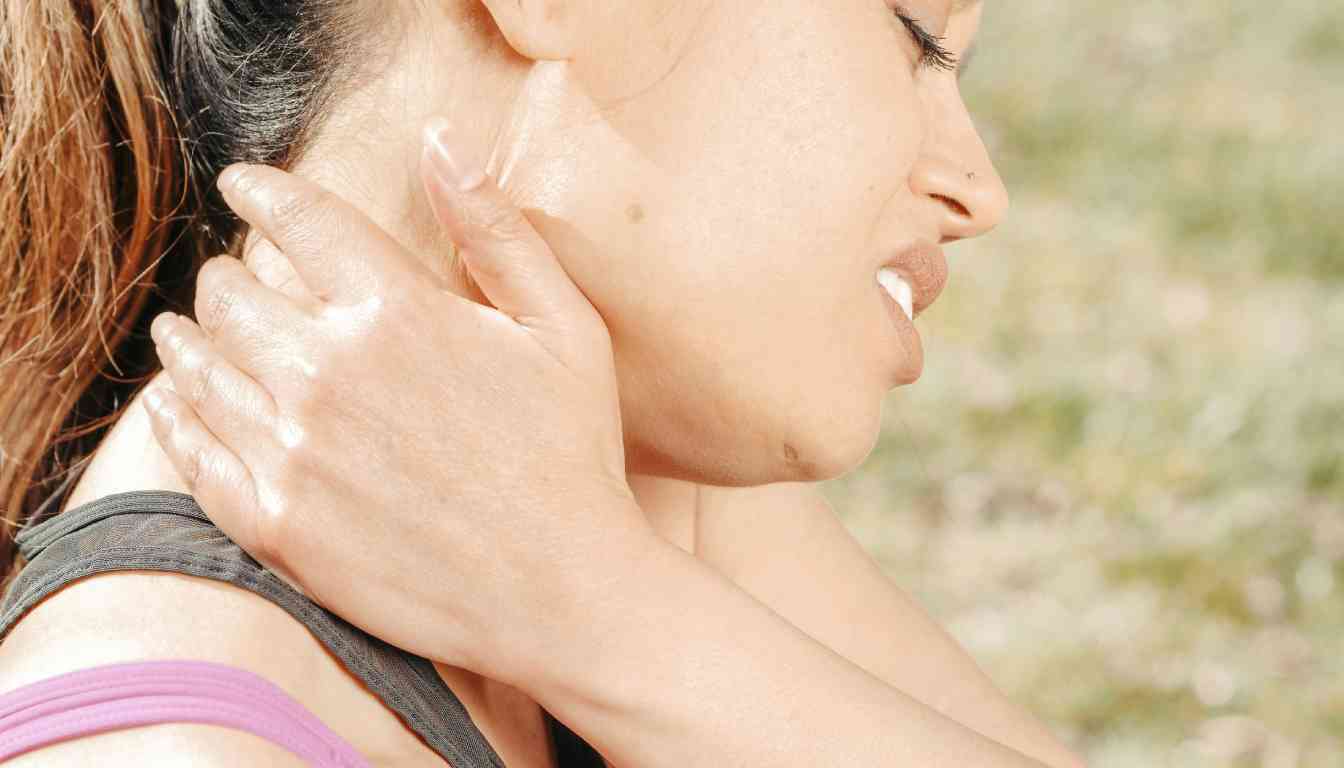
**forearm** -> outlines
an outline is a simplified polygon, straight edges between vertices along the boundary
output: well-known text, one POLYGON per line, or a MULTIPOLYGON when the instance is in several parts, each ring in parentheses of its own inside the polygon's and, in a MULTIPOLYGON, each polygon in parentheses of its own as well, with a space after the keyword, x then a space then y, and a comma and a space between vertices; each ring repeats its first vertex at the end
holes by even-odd
POLYGON ((1084 764, 1034 716, 1003 693, 958 642, 916 600, 897 585, 844 526, 823 494, 812 484, 787 483, 753 488, 703 488, 697 512, 694 555, 794 626, 883 681, 979 733, 1056 768, 1081 768, 1084 764))
POLYGON ((893 766, 1037 766, 1041 765, 952 720, 876 678, 819 643, 689 555, 661 542, 640 540, 603 562, 600 595, 580 601, 558 636, 528 653, 517 684, 581 733, 616 765, 661 766, 710 765, 775 766, 854 765, 893 766))

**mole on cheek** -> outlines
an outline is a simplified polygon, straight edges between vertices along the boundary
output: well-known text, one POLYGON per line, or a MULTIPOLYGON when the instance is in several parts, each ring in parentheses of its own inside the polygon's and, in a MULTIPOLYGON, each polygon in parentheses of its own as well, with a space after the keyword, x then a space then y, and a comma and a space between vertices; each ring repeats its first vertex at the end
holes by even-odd
POLYGON ((790 444, 784 442, 783 449, 786 460, 791 463, 797 463, 799 456, 797 449, 790 444))
POLYGON ((626 213, 629 220, 634 223, 640 223, 645 217, 645 211, 639 203, 633 203, 627 208, 626 213))

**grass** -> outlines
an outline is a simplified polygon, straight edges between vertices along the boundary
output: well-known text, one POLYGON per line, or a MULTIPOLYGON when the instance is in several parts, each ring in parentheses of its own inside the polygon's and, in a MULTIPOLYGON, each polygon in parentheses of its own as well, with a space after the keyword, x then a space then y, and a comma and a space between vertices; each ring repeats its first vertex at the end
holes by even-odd
POLYGON ((1344 95, 1344 4, 1289 0, 1272 8, 1247 0, 1192 0, 1186 3, 1023 0, 987 8, 980 53, 962 88, 1015 199, 1009 221, 989 237, 952 248, 953 282, 921 322, 929 357, 923 380, 890 395, 882 440, 862 469, 823 486, 851 528, 895 580, 916 594, 1013 697, 1048 720, 1096 766, 1344 766, 1344 511, 1344 95))

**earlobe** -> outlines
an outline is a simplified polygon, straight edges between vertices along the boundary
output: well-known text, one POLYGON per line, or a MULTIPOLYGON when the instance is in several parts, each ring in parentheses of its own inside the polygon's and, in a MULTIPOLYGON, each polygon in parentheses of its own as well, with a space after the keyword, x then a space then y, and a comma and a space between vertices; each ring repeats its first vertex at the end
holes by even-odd
POLYGON ((480 0, 489 11, 506 40, 520 55, 533 60, 563 60, 572 58, 577 50, 581 35, 591 22, 589 11, 592 5, 591 0, 480 0))

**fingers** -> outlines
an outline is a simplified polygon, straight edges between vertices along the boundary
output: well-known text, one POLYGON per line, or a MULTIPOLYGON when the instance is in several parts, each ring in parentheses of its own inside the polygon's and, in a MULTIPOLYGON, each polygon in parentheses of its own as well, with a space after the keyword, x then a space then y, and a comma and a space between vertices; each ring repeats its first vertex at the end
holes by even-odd
POLYGON ((197 319, 205 333, 218 344, 220 350, 246 372, 261 381, 267 381, 269 370, 267 362, 276 358, 292 357, 295 331, 310 317, 290 299, 264 284, 237 259, 229 256, 218 256, 206 262, 198 272, 194 308, 197 319))
POLYGON ((188 319, 165 312, 152 322, 151 331, 173 387, 155 387, 145 392, 143 401, 155 438, 209 518, 234 542, 301 593, 307 594, 285 565, 281 517, 267 512, 264 490, 252 468, 262 470, 275 463, 275 404, 269 393, 214 352, 209 339, 188 319))
POLYGON ((601 322, 596 310, 570 278, 546 242, 489 175, 461 158, 461 147, 455 145, 454 131, 446 119, 438 118, 425 125, 422 179, 436 216, 462 251, 474 278, 494 306, 523 325, 542 334, 568 334, 580 327, 590 328, 594 322, 601 322))
POLYGON ((143 400, 156 439, 193 495, 215 524, 228 536, 249 552, 256 552, 256 522, 260 517, 257 489, 252 476, 241 460, 212 433, 188 403, 167 387, 154 387, 145 392, 143 400))
POLYGON ((276 404, 268 391, 222 356, 198 326, 188 319, 169 313, 164 313, 155 318, 150 329, 161 362, 172 380, 174 389, 213 434, 229 449, 240 452, 257 449, 270 443, 276 416, 276 404))
POLYGON ((243 263, 260 283, 284 295, 293 301, 295 305, 311 312, 317 311, 317 300, 310 292, 287 258, 273 244, 261 237, 254 230, 249 236, 243 250, 243 263))
POLYGON ((287 257, 312 294, 325 301, 355 303, 371 295, 384 292, 391 281, 409 274, 426 274, 426 268, 403 251, 402 247, 355 207, 311 181, 269 166, 234 164, 221 174, 218 184, 226 202, 246 222, 257 229, 287 257))

